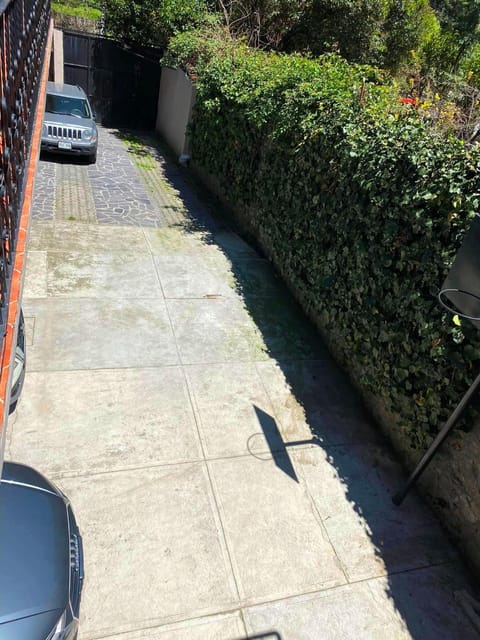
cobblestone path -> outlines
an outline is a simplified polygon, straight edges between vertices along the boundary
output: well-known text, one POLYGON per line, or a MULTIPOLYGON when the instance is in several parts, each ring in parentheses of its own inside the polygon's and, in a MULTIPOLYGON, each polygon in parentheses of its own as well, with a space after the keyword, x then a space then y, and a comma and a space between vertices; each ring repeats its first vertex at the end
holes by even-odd
POLYGON ((49 162, 40 160, 37 166, 34 195, 33 199, 32 214, 33 219, 46 221, 53 219, 54 211, 56 176, 57 163, 49 162))
POLYGON ((34 195, 33 220, 73 221, 117 225, 129 225, 145 227, 163 227, 186 222, 188 210, 202 225, 215 226, 211 218, 194 192, 189 189, 182 175, 182 170, 169 162, 157 151, 154 140, 146 136, 122 136, 119 132, 99 127, 99 143, 97 164, 87 166, 82 159, 68 156, 42 156, 38 166, 34 195))

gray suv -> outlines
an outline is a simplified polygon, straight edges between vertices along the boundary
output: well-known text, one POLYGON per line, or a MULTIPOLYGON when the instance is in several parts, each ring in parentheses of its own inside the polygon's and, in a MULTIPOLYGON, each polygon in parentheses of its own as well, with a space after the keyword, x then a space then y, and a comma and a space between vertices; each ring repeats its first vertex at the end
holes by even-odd
POLYGON ((97 155, 98 134, 93 113, 85 92, 78 86, 48 82, 41 145, 43 151, 81 155, 87 157, 91 163, 95 163, 97 155))

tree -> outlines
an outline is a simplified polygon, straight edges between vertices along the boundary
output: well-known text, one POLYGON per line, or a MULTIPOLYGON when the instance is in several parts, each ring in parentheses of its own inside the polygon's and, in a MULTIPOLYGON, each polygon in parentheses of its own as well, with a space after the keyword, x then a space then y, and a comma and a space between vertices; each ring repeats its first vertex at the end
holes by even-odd
POLYGON ((128 44, 134 44, 166 46, 170 37, 177 32, 196 26, 203 18, 208 8, 208 0, 103 0, 103 8, 105 29, 108 34, 128 44))
POLYGON ((480 42, 480 0, 431 0, 431 5, 436 11, 442 27, 442 33, 433 44, 432 50, 427 52, 435 63, 437 69, 453 73, 457 72, 462 60, 475 45, 480 42))
POLYGON ((383 49, 382 34, 382 26, 385 19, 388 7, 388 0, 311 0, 298 23, 285 37, 284 42, 286 50, 309 50, 314 56, 333 50, 339 53, 348 60, 356 62, 377 62, 383 49))
POLYGON ((293 2, 289 0, 217 0, 217 7, 224 18, 225 24, 234 38, 244 37, 250 46, 277 49, 281 48, 283 39, 288 32, 301 20, 307 7, 311 4, 311 0, 297 0, 293 2))
POLYGON ((437 37, 440 32, 440 26, 437 18, 428 0, 391 0, 384 26, 385 42, 384 65, 393 71, 397 71, 402 64, 408 63, 413 52, 424 49, 428 42, 433 38, 437 37))
POLYGON ((479 0, 431 0, 431 6, 436 12, 440 20, 442 27, 466 40, 470 40, 473 38, 478 38, 478 30, 480 19, 480 4, 479 0))

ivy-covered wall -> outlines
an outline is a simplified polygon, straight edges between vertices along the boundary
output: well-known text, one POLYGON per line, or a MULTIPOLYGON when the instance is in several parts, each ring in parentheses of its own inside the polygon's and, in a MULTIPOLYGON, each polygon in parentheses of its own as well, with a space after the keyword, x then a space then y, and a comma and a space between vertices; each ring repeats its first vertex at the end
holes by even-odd
POLYGON ((400 105, 394 87, 385 83, 374 68, 352 67, 334 55, 316 61, 294 56, 279 56, 239 49, 221 56, 213 57, 198 75, 196 105, 191 130, 192 158, 216 179, 227 200, 244 215, 247 224, 295 291, 299 293, 310 315, 316 316, 334 341, 343 361, 357 373, 359 385, 378 396, 398 417, 414 447, 423 447, 475 376, 480 364, 480 336, 468 323, 457 324, 438 305, 436 295, 475 212, 480 212, 480 154, 460 141, 438 133, 412 107, 400 105))
MULTIPOLYGON (((352 376, 405 459, 412 465, 438 430, 480 369, 480 337, 473 327, 440 310, 436 296, 475 213, 480 213, 480 153, 442 131, 439 117, 433 127, 426 112, 399 102, 397 88, 373 68, 351 66, 335 55, 313 60, 295 56, 279 56, 235 47, 204 59, 197 66, 197 98, 191 130, 192 159, 213 178, 247 230, 255 236, 318 326, 337 357, 352 376)), ((441 496, 434 496, 441 508, 454 509, 449 500, 468 498, 470 512, 450 517, 450 525, 462 537, 466 525, 476 525, 480 535, 480 509, 475 461, 468 465, 469 480, 460 479, 450 492, 444 487, 451 464, 462 464, 462 474, 468 461, 468 450, 461 462, 449 459, 441 463, 441 496)), ((464 427, 473 425, 471 413, 464 427)))

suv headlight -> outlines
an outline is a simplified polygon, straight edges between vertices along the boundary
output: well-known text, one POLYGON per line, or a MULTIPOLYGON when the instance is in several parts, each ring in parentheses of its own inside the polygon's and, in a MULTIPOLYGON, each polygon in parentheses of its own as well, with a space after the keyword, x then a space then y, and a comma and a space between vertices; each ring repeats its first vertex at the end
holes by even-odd
POLYGON ((64 611, 62 615, 58 621, 56 626, 49 635, 46 640, 61 640, 63 637, 63 632, 66 626, 66 611, 64 611))
POLYGON ((93 129, 87 129, 83 131, 83 139, 89 141, 92 139, 93 133, 93 129))

